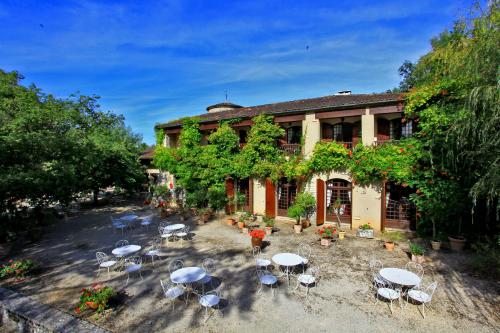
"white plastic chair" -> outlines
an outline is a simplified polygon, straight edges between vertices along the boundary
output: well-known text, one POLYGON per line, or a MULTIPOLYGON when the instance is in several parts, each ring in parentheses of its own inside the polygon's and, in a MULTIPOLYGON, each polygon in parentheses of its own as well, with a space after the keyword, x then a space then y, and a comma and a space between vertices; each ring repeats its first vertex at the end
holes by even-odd
POLYGON ((264 285, 268 286, 271 288, 272 292, 272 296, 274 297, 274 290, 273 286, 277 287, 277 283, 278 281, 277 277, 273 275, 270 271, 266 270, 257 270, 257 275, 259 280, 260 286, 259 291, 258 289, 257 294, 261 292, 264 285))
POLYGON ((181 296, 185 295, 184 289, 169 282, 165 282, 160 279, 160 283, 164 294, 166 298, 170 300, 172 304, 172 309, 174 312, 175 308, 175 300, 179 298, 181 296))
POLYGON ((98 270, 98 276, 100 273, 100 269, 102 268, 106 268, 108 273, 108 280, 110 277, 110 268, 118 263, 117 262, 116 260, 110 260, 108 256, 105 253, 101 252, 96 252, 96 256, 99 267, 98 270))
POLYGON ((256 268, 257 270, 261 270, 262 269, 267 270, 270 265, 271 265, 271 261, 268 259, 264 258, 261 254, 261 248, 257 246, 255 247, 253 247, 252 252, 253 256, 255 259, 256 264, 256 268))
POLYGON ((169 273, 171 274, 175 271, 184 267, 184 262, 180 259, 176 259, 172 261, 171 261, 168 267, 169 273))
POLYGON ((303 243, 299 244, 297 255, 298 254, 303 260, 302 265, 308 265, 312 251, 310 245, 303 243))
POLYGON ((209 308, 213 309, 219 309, 222 316, 223 316, 223 313, 220 304, 222 297, 222 285, 217 288, 212 288, 212 290, 199 296, 199 303, 204 309, 205 307, 205 321, 209 318, 208 313, 209 308))
POLYGON ((306 297, 308 296, 310 287, 314 285, 316 287, 319 279, 320 270, 319 267, 311 267, 305 272, 301 274, 297 277, 297 285, 295 289, 299 288, 300 284, 306 286, 307 291, 306 292, 306 297))
POLYGON ((126 283, 127 285, 130 277, 130 273, 137 272, 139 272, 142 281, 143 280, 141 272, 142 268, 142 258, 139 256, 133 256, 126 259, 125 260, 125 271, 127 274, 127 281, 126 283))
POLYGON ((175 232, 175 236, 179 239, 181 240, 181 247, 183 243, 183 239, 188 237, 190 231, 190 227, 189 226, 185 226, 185 227, 181 229, 177 232, 175 232))
POLYGON ((378 303, 379 299, 382 298, 388 300, 390 303, 390 309, 392 315, 393 313, 393 305, 392 307, 393 302, 397 300, 399 303, 400 307, 402 307, 401 298, 401 290, 395 288, 391 283, 387 281, 383 281, 382 283, 377 283, 377 290, 376 303, 378 303))
POLYGON ((146 253, 146 256, 150 256, 152 261, 152 265, 154 266, 154 256, 159 257, 160 249, 161 238, 160 237, 156 237, 151 243, 151 245, 146 253))
POLYGON ((127 226, 119 220, 116 219, 111 216, 110 215, 110 219, 114 228, 117 230, 120 229, 122 233, 122 236, 124 233, 124 228, 125 230, 127 226))
POLYGON ((408 305, 409 298, 421 304, 422 305, 422 309, 421 313, 424 319, 425 319, 425 304, 430 303, 432 299, 434 293, 437 287, 437 282, 431 282, 425 289, 421 289, 417 286, 411 289, 407 292, 407 303, 408 305))

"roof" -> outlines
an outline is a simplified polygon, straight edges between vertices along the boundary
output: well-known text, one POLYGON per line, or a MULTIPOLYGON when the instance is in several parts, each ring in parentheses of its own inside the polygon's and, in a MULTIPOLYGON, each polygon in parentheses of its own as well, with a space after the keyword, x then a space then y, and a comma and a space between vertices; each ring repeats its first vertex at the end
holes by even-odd
MULTIPOLYGON (((260 114, 279 115, 277 114, 298 113, 308 111, 320 111, 343 110, 352 108, 399 103, 403 101, 403 95, 398 93, 381 93, 377 94, 362 94, 340 95, 331 95, 322 97, 290 101, 247 107, 243 107, 230 110, 212 113, 205 113, 197 116, 201 123, 212 122, 235 118, 251 118, 260 114)), ((182 125, 182 120, 178 119, 165 123, 156 125, 155 128, 174 128, 182 125)))
POLYGON ((140 154, 139 159, 144 160, 146 160, 153 159, 154 155, 154 147, 150 147, 152 148, 148 148, 142 152, 141 151, 141 156, 140 154))
POLYGON ((238 108, 242 108, 244 107, 230 102, 221 102, 223 103, 218 103, 207 107, 206 110, 209 111, 216 108, 234 108, 232 109, 238 108))

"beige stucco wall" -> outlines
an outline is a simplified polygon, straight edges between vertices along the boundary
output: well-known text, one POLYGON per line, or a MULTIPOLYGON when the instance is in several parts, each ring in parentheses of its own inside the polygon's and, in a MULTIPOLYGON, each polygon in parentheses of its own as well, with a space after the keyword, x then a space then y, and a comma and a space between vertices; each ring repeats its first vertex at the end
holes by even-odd
POLYGON ((304 154, 306 157, 310 156, 313 150, 316 143, 320 141, 321 137, 321 130, 320 121, 315 118, 315 113, 310 113, 305 115, 305 120, 302 121, 302 134, 304 138, 304 154))
POLYGON ((375 120, 374 115, 367 114, 369 113, 369 109, 367 108, 365 112, 367 112, 361 117, 362 127, 362 139, 363 143, 365 146, 372 145, 373 143, 376 131, 375 126, 375 120))
POLYGON ((253 209, 255 214, 259 214, 264 215, 266 210, 265 203, 265 196, 266 192, 265 187, 265 183, 262 181, 255 179, 254 178, 253 185, 253 209))
POLYGON ((380 231, 382 226, 381 215, 381 210, 382 208, 381 203, 382 183, 375 183, 367 187, 353 186, 352 195, 352 228, 357 229, 361 224, 370 223, 375 230, 380 231))

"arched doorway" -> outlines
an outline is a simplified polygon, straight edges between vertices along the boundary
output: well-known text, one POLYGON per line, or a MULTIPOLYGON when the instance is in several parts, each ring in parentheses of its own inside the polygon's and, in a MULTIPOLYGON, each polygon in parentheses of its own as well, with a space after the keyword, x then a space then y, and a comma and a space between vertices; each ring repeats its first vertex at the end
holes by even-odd
POLYGON ((352 206, 352 186, 350 182, 342 179, 331 179, 326 182, 326 221, 338 222, 337 213, 340 219, 341 223, 351 224, 352 206))

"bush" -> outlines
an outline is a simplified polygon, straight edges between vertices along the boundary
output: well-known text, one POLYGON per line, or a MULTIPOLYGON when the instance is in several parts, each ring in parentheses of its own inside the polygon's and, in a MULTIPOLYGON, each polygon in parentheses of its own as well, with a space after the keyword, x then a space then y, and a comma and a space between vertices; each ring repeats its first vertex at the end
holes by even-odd
POLYGON ((489 276, 495 278, 500 278, 500 236, 498 236, 497 242, 491 240, 487 240, 482 242, 478 242, 472 245, 472 249, 477 253, 472 265, 474 269, 485 276, 489 276))
POLYGON ((21 278, 38 266, 36 262, 30 259, 23 259, 21 260, 9 260, 8 264, 0 266, 0 278, 7 278, 12 277, 21 278))
POLYGON ((307 192, 302 192, 296 196, 294 203, 289 208, 287 212, 289 217, 294 218, 297 222, 297 224, 300 223, 300 218, 309 218, 314 213, 316 204, 314 196, 307 192))
POLYGON ((117 294, 112 287, 108 286, 102 286, 95 283, 92 287, 88 288, 83 288, 81 291, 79 305, 75 308, 75 312, 79 313, 84 310, 89 308, 86 302, 96 303, 97 307, 96 312, 101 314, 109 305, 109 300, 117 294))
POLYGON ((410 250, 411 254, 415 255, 416 256, 421 256, 425 254, 425 249, 421 246, 417 244, 413 243, 410 243, 410 250))

